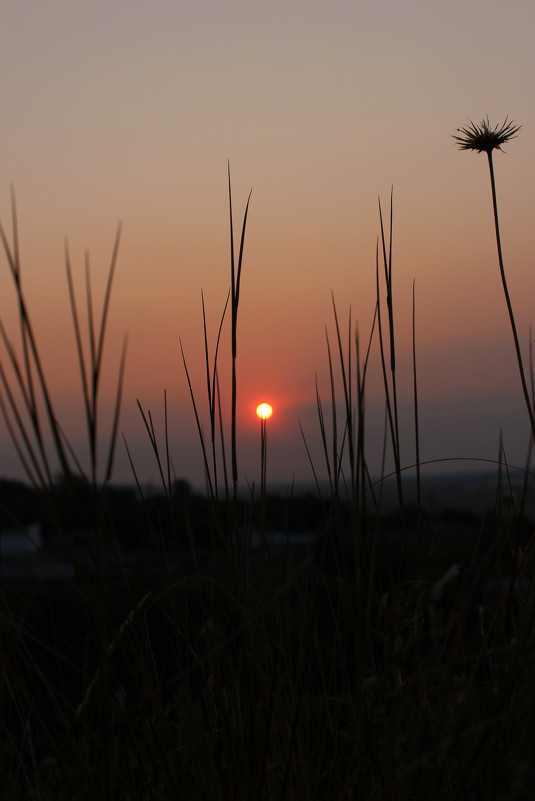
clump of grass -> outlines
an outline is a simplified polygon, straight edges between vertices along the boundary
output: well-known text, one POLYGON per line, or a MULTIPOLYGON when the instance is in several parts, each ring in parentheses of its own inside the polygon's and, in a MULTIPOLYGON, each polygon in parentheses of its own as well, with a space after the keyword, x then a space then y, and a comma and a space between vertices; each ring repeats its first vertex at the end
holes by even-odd
MULTIPOLYGON (((67 241, 65 245, 65 262, 70 304, 83 393, 83 403, 88 436, 90 471, 86 474, 65 435, 55 414, 53 400, 46 378, 23 290, 15 195, 12 189, 12 244, 0 223, 0 237, 13 282, 19 314, 22 357, 18 356, 1 320, 0 334, 13 374, 13 380, 10 379, 4 365, 0 362, 0 379, 5 394, 0 394, 0 402, 3 417, 20 460, 30 481, 35 486, 53 486, 53 470, 45 443, 46 439, 40 408, 44 405, 46 421, 53 440, 55 456, 65 480, 75 473, 84 477, 96 488, 99 478, 97 444, 99 429, 98 403, 106 327, 112 287, 120 240, 121 226, 117 231, 113 248, 100 323, 96 326, 94 316, 89 261, 89 254, 85 255, 86 300, 89 347, 89 357, 85 356, 77 304, 73 286, 71 262, 67 241)), ((103 479, 105 484, 111 479, 118 429, 126 355, 126 342, 125 338, 120 362, 115 406, 103 479)))

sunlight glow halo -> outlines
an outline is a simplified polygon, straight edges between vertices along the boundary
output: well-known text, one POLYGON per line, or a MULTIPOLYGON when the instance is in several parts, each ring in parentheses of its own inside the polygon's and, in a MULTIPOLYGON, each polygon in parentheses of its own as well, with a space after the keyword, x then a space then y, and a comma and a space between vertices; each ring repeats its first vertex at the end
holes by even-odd
POLYGON ((268 403, 263 402, 258 405, 256 409, 256 413, 258 417, 262 420, 266 420, 272 416, 273 410, 272 406, 268 403))

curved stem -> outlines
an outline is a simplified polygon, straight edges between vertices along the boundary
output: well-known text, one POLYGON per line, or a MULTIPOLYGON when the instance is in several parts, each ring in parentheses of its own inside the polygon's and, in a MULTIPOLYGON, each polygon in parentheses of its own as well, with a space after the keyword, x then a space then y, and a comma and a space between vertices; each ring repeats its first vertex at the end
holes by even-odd
POLYGON ((497 203, 493 165, 492 152, 491 150, 487 152, 488 158, 492 193, 494 218, 495 226, 497 247, 501 278, 507 306, 512 330, 518 364, 523 391, 532 431, 533 439, 535 443, 535 419, 531 400, 529 394, 526 381, 521 353, 512 306, 507 285, 503 261, 500 236, 497 203))

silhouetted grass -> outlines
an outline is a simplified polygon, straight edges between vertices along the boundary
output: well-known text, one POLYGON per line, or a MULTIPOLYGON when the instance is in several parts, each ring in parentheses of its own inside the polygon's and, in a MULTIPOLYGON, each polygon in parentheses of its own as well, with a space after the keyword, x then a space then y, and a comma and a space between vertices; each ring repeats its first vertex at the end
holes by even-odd
MULTIPOLYGON (((500 454, 496 468, 496 504, 493 513, 474 521, 455 516, 438 522, 422 508, 420 490, 415 507, 406 502, 404 468, 415 459, 402 453, 398 420, 391 204, 388 243, 381 213, 376 265, 377 295, 373 324, 364 345, 350 315, 345 332, 333 297, 335 349, 327 332, 330 396, 327 402, 315 390, 324 465, 310 464, 318 483, 312 539, 296 545, 291 514, 304 499, 270 498, 262 480, 261 497, 238 498, 237 398, 237 319, 248 203, 244 214, 238 261, 234 258, 232 207, 230 288, 212 349, 202 299, 207 405, 203 410, 182 352, 206 473, 207 496, 202 505, 172 477, 165 403, 164 444, 159 443, 151 413, 138 404, 162 481, 161 503, 140 495, 146 534, 138 552, 120 545, 109 489, 121 394, 123 358, 103 483, 98 482, 96 443, 99 380, 106 320, 118 244, 116 240, 98 336, 95 327, 88 279, 89 359, 87 368, 67 253, 67 273, 87 424, 91 474, 84 475, 56 419, 21 286, 15 212, 13 245, 1 234, 18 297, 22 355, 19 359, 2 326, 2 338, 13 373, 1 366, 2 410, 30 480, 43 493, 54 533, 74 565, 75 581, 4 582, 0 589, 2 760, 0 767, 0 797, 18 799, 309 799, 515 799, 532 786, 535 769, 535 706, 533 568, 530 530, 522 526, 521 510, 502 501, 511 496, 507 464, 500 454), (369 364, 378 346, 383 376, 385 411, 384 466, 392 455, 398 509, 387 513, 383 501, 383 486, 392 476, 370 476, 366 430, 366 393, 369 364), (76 504, 86 503, 95 537, 75 548, 46 447, 36 390, 41 391, 66 494, 76 504), (221 394, 227 383, 218 355, 230 299, 230 422, 222 414, 221 394), (320 476, 327 473, 330 491, 322 494, 320 476), (230 468, 227 464, 226 428, 230 428, 230 468), (449 527, 445 537, 433 530, 441 522, 449 527), (209 442, 202 425, 207 415, 209 442)), ((413 374, 416 432, 418 422, 415 305, 413 301, 413 374)), ((418 487, 420 466, 418 435, 415 446, 418 487)))

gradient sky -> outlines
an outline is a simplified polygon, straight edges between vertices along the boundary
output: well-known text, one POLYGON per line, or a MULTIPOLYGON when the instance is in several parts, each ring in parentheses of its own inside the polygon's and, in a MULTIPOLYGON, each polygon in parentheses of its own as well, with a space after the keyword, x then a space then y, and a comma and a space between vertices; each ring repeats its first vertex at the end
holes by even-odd
MULTIPOLYGON (((60 419, 83 460, 83 413, 65 276, 63 239, 67 236, 81 303, 84 251, 90 250, 95 304, 101 300, 117 222, 122 219, 123 233, 107 336, 105 381, 102 388, 102 437, 106 440, 123 333, 129 338, 121 431, 127 440, 141 481, 158 479, 136 400, 150 410, 163 443, 163 395, 166 390, 174 473, 202 484, 201 457, 178 343, 181 338, 201 408, 205 408, 201 296, 203 289, 212 348, 229 284, 227 159, 231 165, 235 223, 237 229, 252 187, 240 305, 238 360, 241 483, 260 479, 260 429, 253 410, 260 399, 272 402, 276 412, 268 425, 268 481, 312 478, 297 421, 303 426, 318 472, 322 472, 315 398, 315 375, 326 406, 329 396, 325 325, 333 342, 332 291, 345 329, 350 309, 364 343, 369 335, 375 300, 375 251, 379 226, 377 196, 388 209, 390 189, 394 185, 394 277, 401 414, 403 423, 402 462, 413 463, 411 335, 413 279, 415 283, 418 377, 423 459, 496 458, 501 428, 510 462, 525 462, 528 429, 496 257, 486 156, 458 151, 450 135, 471 119, 501 123, 507 115, 523 125, 520 136, 495 157, 505 263, 521 341, 527 348, 534 312, 535 192, 535 4, 530 0, 371 2, 202 2, 97 0, 84 4, 55 0, 3 0, 0 31, 0 220, 10 230, 10 184, 16 188, 24 285, 60 419)), ((370 466, 379 466, 383 403, 375 367, 368 386, 370 466)), ((0 314, 15 343, 18 332, 8 269, 3 257, 0 275, 0 314)), ((0 475, 21 475, 3 423, 0 427, 0 475)), ((222 393, 229 396, 228 327, 224 329, 220 368, 222 393)), ((123 444, 118 445, 115 480, 133 479, 123 444)))

